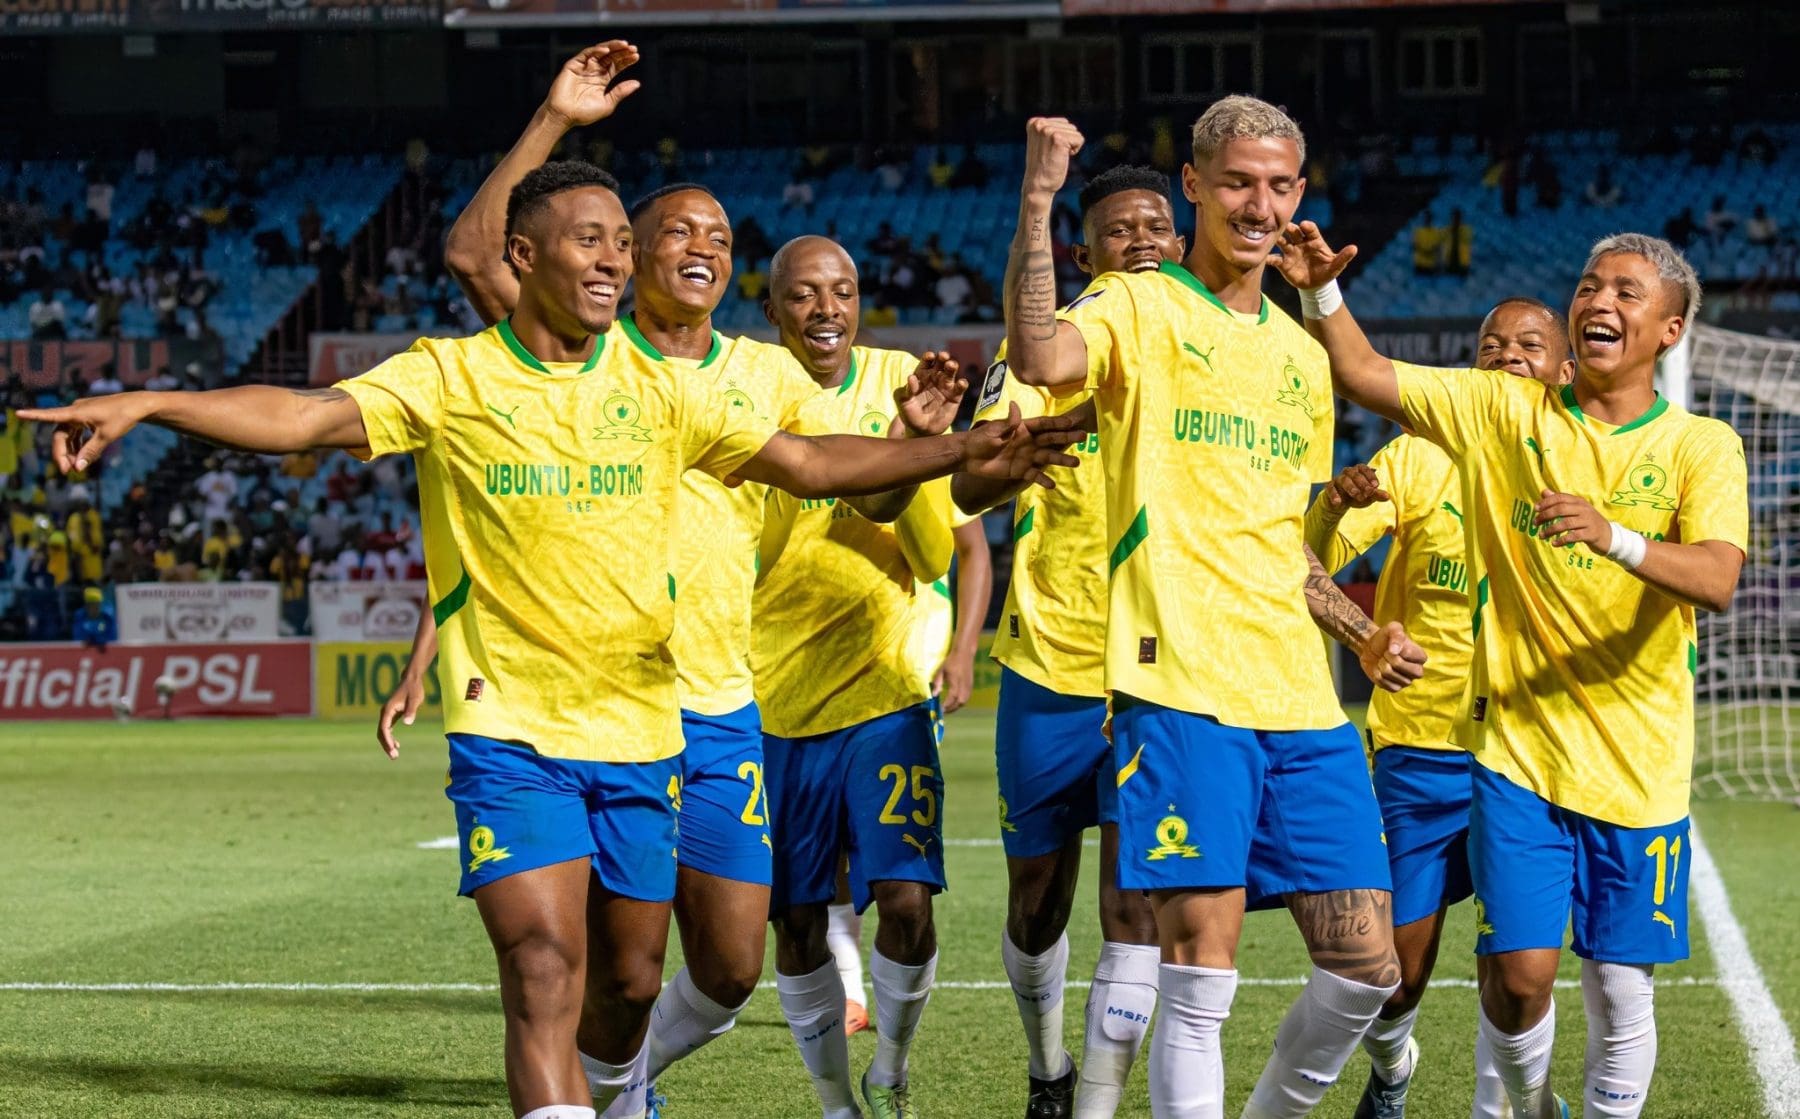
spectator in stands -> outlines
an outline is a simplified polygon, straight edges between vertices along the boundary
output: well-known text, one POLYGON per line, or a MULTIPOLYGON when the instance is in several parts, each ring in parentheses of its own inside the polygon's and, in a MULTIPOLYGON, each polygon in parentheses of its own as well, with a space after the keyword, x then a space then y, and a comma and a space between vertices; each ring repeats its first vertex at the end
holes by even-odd
POLYGON ((1724 195, 1716 195, 1703 221, 1704 226, 1709 237, 1715 246, 1722 242, 1739 224, 1739 216, 1728 208, 1724 195))
POLYGON ((874 171, 883 190, 890 194, 897 193, 903 189, 907 180, 907 167, 901 156, 890 150, 886 152, 874 171))
POLYGON ((965 150, 963 158, 956 167, 952 175, 949 186, 954 189, 986 189, 990 176, 990 170, 980 158, 974 146, 970 144, 965 150))
POLYGON ((121 334, 123 309, 125 304, 125 292, 122 281, 108 275, 96 287, 86 317, 87 323, 97 338, 116 338, 121 334))
POLYGON ((1458 208, 1452 211, 1450 222, 1444 231, 1444 270, 1450 275, 1466 276, 1471 268, 1474 236, 1474 229, 1464 221, 1462 211, 1458 208))
POLYGON ((1434 275, 1442 271, 1446 230, 1435 225, 1434 216, 1428 211, 1421 222, 1414 230, 1412 236, 1412 248, 1413 268, 1416 275, 1434 275))
POLYGON ((67 337, 66 321, 67 317, 66 309, 53 290, 45 287, 28 309, 28 320, 32 339, 37 340, 59 340, 67 337))
POLYGON ((177 564, 177 554, 176 541, 171 533, 165 530, 158 533, 151 561, 156 580, 170 581, 170 574, 177 564))
POLYGON ((90 217, 110 227, 115 189, 110 177, 99 163, 95 163, 90 170, 85 194, 86 210, 90 217))
POLYGON ((265 268, 292 267, 295 263, 295 254, 287 239, 277 228, 267 228, 258 232, 252 240, 258 265, 265 268))
POLYGON ((315 203, 309 199, 296 218, 296 232, 301 253, 311 260, 318 250, 322 242, 323 226, 322 216, 315 203))
POLYGON ((947 260, 934 289, 938 304, 941 308, 961 312, 969 308, 973 294, 973 286, 963 267, 959 257, 953 254, 947 260))
POLYGON ((310 561, 297 547, 291 536, 284 535, 269 565, 270 576, 280 584, 282 622, 284 632, 296 636, 303 636, 309 633, 308 584, 310 561))
POLYGON ((31 428, 18 419, 15 411, 24 403, 22 395, 9 391, 3 402, 0 402, 0 496, 10 491, 16 476, 20 474, 25 449, 31 438, 31 428))
POLYGON ((797 209, 803 214, 810 215, 815 199, 814 185, 804 173, 804 163, 796 169, 782 192, 783 209, 797 209))
POLYGON ((60 530, 56 530, 47 535, 45 551, 47 569, 50 575, 53 586, 60 587, 66 585, 71 579, 72 569, 67 532, 60 530))
POLYGON ((1731 146, 1729 129, 1721 123, 1711 126, 1702 126, 1695 131, 1690 149, 1690 160, 1693 165, 1699 167, 1713 167, 1718 165, 1731 146))
POLYGON ((242 544, 242 538, 228 518, 218 517, 210 520, 210 530, 203 544, 201 554, 202 565, 209 570, 222 570, 231 552, 242 544))
POLYGON ((737 283, 740 297, 751 303, 760 303, 768 287, 769 279, 768 274, 760 259, 750 259, 748 267, 738 272, 737 283))
POLYGON ((902 240, 894 234, 890 221, 881 221, 876 233, 867 244, 868 251, 875 256, 888 257, 899 252, 903 244, 902 240))
POLYGON ((83 582, 99 582, 103 576, 106 544, 102 522, 98 512, 93 506, 85 487, 81 487, 72 499, 72 509, 65 523, 65 534, 68 541, 73 567, 71 577, 83 582))
POLYGON ((115 363, 107 362, 101 366, 98 376, 87 388, 87 394, 92 396, 113 395, 124 391, 125 387, 117 375, 115 363))
POLYGON ((167 366, 162 366, 145 382, 144 388, 149 391, 174 391, 180 387, 180 383, 167 366))
POLYGON ((1777 220, 1767 213, 1764 204, 1755 204, 1752 215, 1745 225, 1746 237, 1750 244, 1764 247, 1773 246, 1780 238, 1780 226, 1777 220))
POLYGON ((72 639, 87 647, 102 651, 118 640, 117 621, 112 607, 105 602, 104 594, 99 587, 89 585, 83 592, 83 608, 76 616, 72 625, 72 639))
POLYGON ((1767 132, 1758 126, 1752 126, 1739 143, 1737 154, 1740 162, 1752 162, 1766 166, 1773 162, 1776 154, 1774 142, 1767 132))
POLYGON ((1587 185, 1585 195, 1588 204, 1597 208, 1610 208, 1619 204, 1623 199, 1623 192, 1612 176, 1610 165, 1603 163, 1597 166, 1594 176, 1587 185))
POLYGON ((195 490, 205 503, 204 516, 209 523, 216 523, 230 516, 240 488, 240 481, 236 473, 226 467, 225 461, 220 455, 206 459, 206 472, 195 482, 195 490))
POLYGON ((134 175, 140 180, 149 180, 155 178, 157 171, 158 155, 154 146, 145 143, 136 151, 134 159, 134 175))
POLYGON ((944 148, 938 147, 927 170, 928 179, 932 187, 936 189, 944 189, 948 187, 955 170, 944 148))
POLYGON ((898 315, 896 310, 883 293, 878 293, 874 296, 871 308, 861 316, 861 326, 873 328, 890 327, 898 324, 898 315))

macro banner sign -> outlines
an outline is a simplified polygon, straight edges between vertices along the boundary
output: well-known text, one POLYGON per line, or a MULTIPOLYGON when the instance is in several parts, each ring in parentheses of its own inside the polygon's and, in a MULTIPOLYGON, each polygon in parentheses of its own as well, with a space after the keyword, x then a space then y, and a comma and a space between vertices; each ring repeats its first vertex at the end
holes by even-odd
MULTIPOLYGON (((410 659, 410 633, 407 640, 390 642, 360 642, 318 641, 313 648, 316 689, 316 714, 320 719, 374 720, 381 707, 396 690, 410 659)), ((435 663, 424 675, 425 701, 419 712, 423 718, 441 718, 441 699, 435 663)))
MULTIPOLYGON (((166 369, 177 375, 191 371, 205 379, 221 369, 221 348, 216 342, 175 337, 150 339, 34 341, 0 340, 0 388, 15 385, 38 390, 72 390, 82 395, 109 365, 127 388, 138 388, 159 371, 166 369)), ((0 0, 1 12, 10 0, 0 0)))
POLYGON ((279 636, 280 591, 278 583, 159 583, 121 584, 116 588, 115 607, 121 644, 259 641, 273 640, 279 636))
POLYGON ((304 639, 224 644, 113 645, 101 651, 75 643, 0 644, 0 720, 50 719, 63 720, 161 716, 166 713, 170 717, 206 715, 235 716, 307 715, 313 713, 312 645, 304 639))
POLYGON ((1054 18, 1060 14, 1059 0, 444 0, 446 27, 641 25, 787 23, 874 20, 987 18, 1054 18))
POLYGON ((424 581, 356 582, 315 581, 309 585, 312 636, 320 642, 410 642, 421 617, 427 607, 427 585, 424 581))

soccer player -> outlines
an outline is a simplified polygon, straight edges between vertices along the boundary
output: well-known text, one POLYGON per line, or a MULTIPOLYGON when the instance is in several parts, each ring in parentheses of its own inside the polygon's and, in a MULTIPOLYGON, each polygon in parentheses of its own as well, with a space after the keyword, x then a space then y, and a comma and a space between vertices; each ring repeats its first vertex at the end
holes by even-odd
POLYGON ((1219 1035, 1236 990, 1236 948, 1246 907, 1287 906, 1315 963, 1311 979, 1279 1028, 1273 1053, 1244 1110, 1249 1119, 1304 1116, 1321 1098, 1400 979, 1391 939, 1388 867, 1359 737, 1340 709, 1307 603, 1307 586, 1330 579, 1307 564, 1302 523, 1311 484, 1330 479, 1334 416, 1324 354, 1302 329, 1260 294, 1266 261, 1303 196, 1303 137, 1294 122, 1272 104, 1234 95, 1212 105, 1193 126, 1193 160, 1182 169, 1184 194, 1196 206, 1196 236, 1184 263, 1103 276, 1059 316, 1049 235, 1051 205, 1083 137, 1068 121, 1038 117, 1028 124, 1027 171, 1006 280, 1008 362, 1019 381, 1063 395, 1091 389, 1106 479, 1108 604, 1103 674, 1110 700, 1120 826, 1119 887, 1150 892, 1161 948, 1158 984, 1162 1007, 1151 1043, 1150 1091, 1157 1117, 1221 1117, 1224 1087, 1219 1035))
MULTIPOLYGON (((749 668, 751 601, 766 488, 755 485, 729 486, 692 470, 682 478, 681 525, 672 584, 679 603, 670 649, 675 658, 683 731, 681 819, 675 911, 686 964, 662 992, 655 1007, 640 1070, 626 1093, 643 1091, 673 1062, 728 1031, 753 992, 762 968, 770 873, 761 730, 749 668)), ((722 206, 704 186, 675 182, 652 192, 632 205, 635 308, 619 327, 644 356, 708 383, 733 409, 748 409, 778 424, 789 422, 816 387, 783 347, 717 333, 710 319, 731 284, 733 231, 722 206)), ((477 249, 486 230, 504 226, 505 193, 560 136, 536 122, 490 176, 450 233, 458 279, 483 312, 509 313, 516 304, 518 281, 497 252, 477 249)), ((540 117, 589 125, 611 113, 604 101, 581 98, 631 63, 611 43, 580 54, 560 72, 540 117)), ((422 672, 431 651, 416 645, 410 664, 422 672)), ((583 1017, 582 1043, 599 1028, 591 1012, 583 1017)), ((615 1109, 622 1118, 635 1114, 632 1099, 624 1094, 615 1109)), ((926 397, 914 396, 916 414, 926 397)))
POLYGON ((632 231, 610 175, 584 163, 555 163, 528 174, 510 194, 506 246, 520 286, 511 317, 470 339, 428 339, 342 386, 308 391, 253 385, 203 393, 132 393, 23 414, 59 426, 52 447, 60 469, 80 470, 139 421, 263 454, 340 447, 371 456, 410 452, 419 459, 428 574, 440 636, 450 762, 446 793, 456 807, 464 870, 460 893, 474 897, 497 955, 505 1016, 508 1088, 515 1113, 531 1119, 593 1119, 588 1083, 574 1041, 587 990, 603 1106, 629 1080, 657 990, 676 875, 674 846, 682 741, 674 664, 667 650, 673 623, 677 492, 685 469, 792 488, 811 498, 908 486, 964 466, 1010 476, 1074 461, 1051 448, 1076 439, 1052 420, 909 441, 795 436, 649 357, 614 324, 614 306, 631 272, 632 231))
MULTIPOLYGON (((1103 730, 1106 713, 1103 663, 1106 605, 1105 475, 1093 460, 1098 437, 1078 447, 1090 459, 1084 468, 1059 473, 1055 491, 1020 494, 1015 507, 1014 571, 993 655, 1003 663, 996 754, 1001 796, 1001 836, 1008 853, 1009 911, 1001 952, 1030 1045, 1028 1119, 1072 1114, 1081 1119, 1111 1119, 1155 1008, 1159 955, 1151 906, 1141 891, 1121 891, 1117 884, 1116 770, 1103 730), (1081 1077, 1062 1043, 1062 998, 1068 951, 1065 929, 1073 901, 1084 829, 1097 823, 1101 830, 1100 916, 1104 940, 1089 997, 1081 1077)), ((1186 256, 1185 240, 1176 234, 1167 176, 1148 168, 1118 167, 1096 176, 1080 192, 1082 242, 1070 246, 1074 262, 1090 277, 1113 272, 1148 273, 1186 256)), ((1065 411, 1091 399, 1086 391, 1059 398, 1008 377, 1004 349, 984 380, 976 419, 1001 418, 1012 403, 1033 414, 1065 411)), ((952 483, 956 499, 966 510, 990 507, 1013 496, 1019 488, 985 485, 961 477, 952 483)), ((1361 614, 1325 579, 1308 603, 1317 621, 1332 629, 1332 618, 1361 614)), ((1358 652, 1379 681, 1390 636, 1362 618, 1358 652)))
MULTIPOLYGON (((828 1119, 858 1116, 844 1031, 845 991, 827 943, 828 913, 841 856, 848 854, 852 902, 859 913, 873 903, 879 919, 869 971, 876 996, 877 1051, 859 1092, 876 1119, 912 1119, 906 1059, 933 984, 937 957, 932 896, 944 887, 941 812, 943 783, 930 707, 930 683, 918 664, 916 636, 930 590, 930 566, 908 558, 908 517, 949 536, 948 488, 924 487, 895 526, 879 525, 838 505, 771 494, 769 522, 785 539, 779 560, 765 572, 757 592, 752 666, 765 725, 767 781, 775 856, 773 913, 779 998, 828 1119)), ((856 267, 841 247, 824 237, 801 237, 783 246, 772 260, 766 316, 823 391, 803 406, 795 430, 880 432, 916 360, 911 354, 855 346, 860 298, 856 267)))
MULTIPOLYGON (((1386 535, 1394 539, 1376 591, 1376 619, 1400 619, 1429 653, 1431 671, 1420 683, 1400 693, 1376 692, 1368 710, 1368 739, 1394 883, 1393 920, 1402 983, 1363 1039, 1373 1064, 1356 1119, 1401 1119, 1419 1050, 1412 1029, 1435 961, 1447 907, 1472 895, 1467 851, 1470 799, 1470 761, 1451 733, 1472 653, 1462 491, 1455 467, 1443 451, 1426 439, 1404 433, 1379 450, 1367 465, 1349 466, 1321 491, 1307 514, 1307 543, 1334 574, 1386 535)), ((1521 297, 1504 300, 1488 313, 1477 334, 1477 365, 1558 387, 1574 374, 1564 317, 1538 300, 1521 297)), ((1502 1119, 1508 1108, 1486 1042, 1478 1036, 1475 1117, 1502 1119)))
POLYGON ((1552 990, 1565 928, 1572 923, 1589 1026, 1581 1109, 1586 1117, 1631 1117, 1643 1111, 1656 1058, 1653 966, 1687 957, 1686 842, 1692 754, 1695 611, 1728 608, 1743 560, 1748 525, 1746 471, 1740 438, 1726 425, 1672 405, 1654 389, 1655 360, 1682 337, 1700 307, 1701 289, 1691 265, 1666 241, 1632 232, 1603 239, 1590 251, 1567 312, 1577 368, 1572 384, 1551 390, 1525 379, 1397 364, 1372 351, 1334 285, 1355 248, 1335 252, 1311 223, 1285 228, 1281 271, 1302 292, 1309 326, 1328 349, 1336 390, 1440 446, 1461 472, 1475 646, 1458 738, 1473 756, 1469 854, 1478 919, 1477 953, 1487 959, 1479 1022, 1514 1111, 1522 1119, 1569 1113, 1548 1083, 1555 1022, 1552 990))

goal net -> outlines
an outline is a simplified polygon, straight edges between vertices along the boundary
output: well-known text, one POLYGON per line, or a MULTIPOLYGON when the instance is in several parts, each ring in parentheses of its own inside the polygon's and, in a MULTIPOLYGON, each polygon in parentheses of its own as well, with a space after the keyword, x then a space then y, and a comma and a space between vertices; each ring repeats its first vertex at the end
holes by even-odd
POLYGON ((1750 518, 1749 548, 1733 607, 1723 615, 1700 613, 1696 682, 1696 793, 1753 798, 1790 798, 1800 795, 1800 575, 1800 342, 1755 336, 1697 324, 1694 330, 1689 372, 1690 411, 1728 422, 1741 435, 1747 460, 1750 518))

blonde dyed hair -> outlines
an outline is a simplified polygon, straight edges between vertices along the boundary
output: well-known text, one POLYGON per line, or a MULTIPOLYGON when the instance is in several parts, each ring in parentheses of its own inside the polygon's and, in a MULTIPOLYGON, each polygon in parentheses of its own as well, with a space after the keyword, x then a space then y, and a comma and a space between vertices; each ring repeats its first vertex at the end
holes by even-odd
POLYGON ((1301 165, 1305 166, 1306 148, 1303 132, 1281 107, 1246 95, 1229 95, 1212 104, 1193 125, 1191 138, 1194 162, 1198 164, 1206 162, 1231 140, 1276 138, 1292 140, 1297 147, 1301 165))

